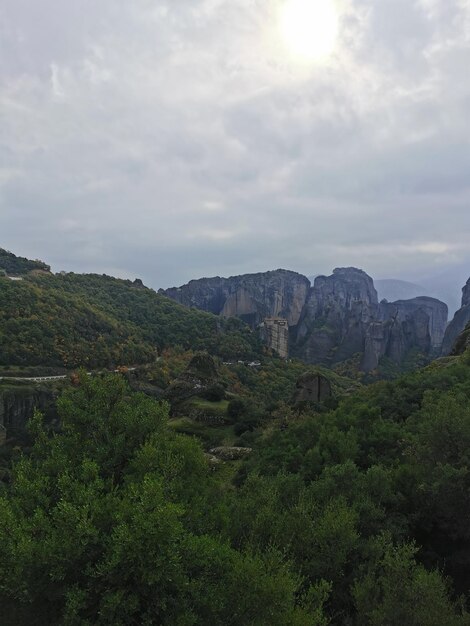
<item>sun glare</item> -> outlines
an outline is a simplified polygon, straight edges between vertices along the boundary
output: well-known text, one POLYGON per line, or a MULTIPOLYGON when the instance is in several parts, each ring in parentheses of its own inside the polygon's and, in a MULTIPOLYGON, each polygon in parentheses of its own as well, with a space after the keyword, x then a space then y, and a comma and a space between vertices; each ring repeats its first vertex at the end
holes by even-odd
POLYGON ((334 0, 286 0, 280 12, 280 28, 283 39, 290 53, 299 59, 305 61, 320 61, 331 55, 334 50, 338 33, 338 13, 334 0))

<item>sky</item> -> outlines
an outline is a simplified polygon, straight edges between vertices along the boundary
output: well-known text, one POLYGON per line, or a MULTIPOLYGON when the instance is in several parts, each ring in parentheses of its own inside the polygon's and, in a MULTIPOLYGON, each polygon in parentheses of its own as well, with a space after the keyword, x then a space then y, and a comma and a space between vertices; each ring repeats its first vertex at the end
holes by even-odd
MULTIPOLYGON (((309 275, 328 274, 337 266, 358 266, 377 278, 401 278, 415 281, 458 276, 459 286, 470 273, 470 0, 337 0, 334 47, 320 58, 300 54, 283 30, 286 0, 0 0, 0 246, 24 256, 43 259, 59 270, 106 273, 126 278, 140 277, 152 288, 175 286, 201 276, 225 276, 284 267, 309 275)), ((300 21, 318 37, 322 26, 308 18, 300 21)))

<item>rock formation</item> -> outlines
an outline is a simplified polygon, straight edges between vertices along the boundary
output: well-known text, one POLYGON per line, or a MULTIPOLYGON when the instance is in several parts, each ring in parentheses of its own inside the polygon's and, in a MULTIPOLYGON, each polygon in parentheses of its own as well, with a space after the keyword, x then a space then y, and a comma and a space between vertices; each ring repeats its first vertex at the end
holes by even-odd
POLYGON ((296 383, 296 389, 294 393, 293 401, 294 405, 314 404, 314 405, 322 402, 332 397, 333 393, 331 383, 326 377, 319 373, 311 372, 307 372, 300 377, 296 383))
POLYGON ((442 354, 447 355, 451 353, 458 338, 465 329, 470 320, 470 277, 462 291, 462 297, 461 308, 456 313, 453 319, 449 324, 445 333, 444 340, 442 346, 442 354))
POLYGON ((21 436, 24 432, 28 422, 36 410, 42 411, 49 422, 53 422, 56 418, 56 413, 55 402, 57 393, 50 389, 39 387, 32 387, 20 384, 16 386, 0 387, 0 429, 2 429, 6 438, 21 436))
POLYGON ((368 327, 361 366, 364 371, 371 371, 377 368, 382 357, 386 357, 397 364, 401 364, 410 352, 414 350, 424 355, 429 355, 439 350, 446 328, 448 312, 447 305, 435 299, 427 297, 419 297, 409 300, 403 300, 392 303, 383 301, 378 305, 377 318, 368 327))
POLYGON ((452 352, 452 356, 458 356, 464 354, 470 347, 470 322, 466 327, 464 331, 460 334, 455 343, 452 352))
POLYGON ((245 275, 228 278, 205 278, 192 281, 185 286, 159 291, 164 295, 173 299, 182 304, 226 317, 239 317, 254 328, 267 318, 282 318, 287 319, 289 326, 294 326, 298 323, 310 286, 310 282, 305 276, 283 269, 264 273, 245 275))
POLYGON ((296 335, 295 355, 309 363, 320 363, 329 365, 343 361, 355 354, 363 352, 367 328, 375 318, 378 306, 377 294, 372 279, 364 271, 354 268, 337 268, 330 277, 321 276, 317 277, 310 292, 300 319, 296 335))
MULTIPOLYGON (((387 357, 400 366, 411 352, 430 356, 440 350, 447 322, 448 307, 437 299, 423 296, 391 303, 385 301, 379 302, 372 278, 363 271, 355 268, 336 268, 331 276, 317 276, 312 287, 307 278, 294 272, 283 270, 228 278, 215 278, 195 280, 182 287, 161 292, 182 304, 226 317, 239 317, 254 328, 261 324, 261 333, 267 345, 284 357, 292 355, 308 363, 331 366, 354 358, 364 371, 371 371, 377 368, 382 357, 387 357), (285 325, 281 327, 275 320, 286 320, 285 325)), ((455 339, 470 319, 470 304, 462 315, 455 339)), ((470 301, 470 286, 466 302, 470 301)))

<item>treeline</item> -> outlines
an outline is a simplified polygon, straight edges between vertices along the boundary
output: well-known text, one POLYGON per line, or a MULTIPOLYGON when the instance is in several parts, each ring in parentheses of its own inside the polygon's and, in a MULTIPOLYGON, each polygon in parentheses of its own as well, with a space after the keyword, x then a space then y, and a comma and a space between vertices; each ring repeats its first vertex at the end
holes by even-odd
POLYGON ((151 290, 137 286, 130 282, 105 276, 68 274, 64 275, 41 274, 27 276, 22 282, 13 282, 0 277, 0 365, 38 365, 76 368, 82 365, 89 368, 115 366, 121 364, 137 364, 151 361, 167 346, 181 346, 186 349, 207 349, 223 357, 253 358, 261 352, 261 345, 255 334, 237 320, 224 321, 212 315, 185 308, 151 290))
POLYGON ((442 361, 392 383, 384 382, 360 390, 341 401, 335 410, 290 415, 291 422, 281 428, 269 428, 255 440, 252 457, 238 466, 223 465, 211 470, 196 439, 176 434, 168 427, 168 407, 138 394, 131 394, 122 378, 112 376, 102 380, 83 377, 79 387, 67 391, 58 403, 63 431, 51 438, 38 418, 33 422, 34 448, 14 465, 11 481, 0 500, 0 602, 7 624, 136 624, 240 626, 302 625, 375 626, 461 626, 469 624, 470 544, 470 357, 469 353, 442 361))
POLYGON ((5 273, 8 275, 17 276, 21 276, 35 270, 50 271, 50 266, 43 262, 38 260, 34 261, 22 257, 18 257, 10 252, 0 248, 0 273, 5 273))

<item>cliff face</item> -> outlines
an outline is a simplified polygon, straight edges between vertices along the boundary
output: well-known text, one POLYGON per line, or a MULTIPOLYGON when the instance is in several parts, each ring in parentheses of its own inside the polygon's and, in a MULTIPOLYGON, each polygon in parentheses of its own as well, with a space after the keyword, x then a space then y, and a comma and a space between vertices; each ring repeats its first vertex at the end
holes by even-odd
POLYGON ((456 313, 453 319, 449 324, 445 333, 444 340, 442 346, 442 354, 447 355, 451 353, 457 340, 470 321, 470 277, 462 291, 462 297, 461 308, 456 313))
POLYGON ((196 308, 226 317, 239 317, 254 328, 266 318, 282 318, 287 319, 289 326, 295 326, 298 322, 310 287, 310 283, 307 278, 297 273, 285 270, 276 271, 225 278, 205 278, 192 281, 183 287, 161 290, 159 292, 186 306, 196 308))
POLYGON ((45 413, 47 419, 53 420, 55 416, 55 405, 56 393, 51 390, 21 386, 4 388, 0 387, 0 428, 5 429, 7 437, 14 437, 24 431, 28 421, 33 415, 36 409, 45 413))
POLYGON ((308 363, 322 363, 326 365, 337 363, 349 358, 354 354, 363 352, 367 328, 375 318, 378 306, 377 294, 371 278, 364 272, 355 268, 340 268, 334 270, 333 275, 328 277, 322 276, 316 278, 302 313, 297 330, 295 354, 308 363))
MULTIPOLYGON (((363 271, 355 268, 336 268, 331 276, 318 276, 311 287, 307 277, 285 270, 228 278, 197 279, 184 286, 161 292, 183 304, 227 317, 236 316, 248 323, 254 328, 266 320, 262 332, 266 342, 285 357, 289 338, 289 353, 308 363, 331 366, 360 355, 360 367, 366 371, 376 370, 381 358, 385 356, 400 366, 412 349, 427 356, 439 350, 444 336, 448 313, 447 306, 438 300, 424 296, 390 303, 384 301, 379 304, 377 294, 372 278, 363 271), (290 336, 278 334, 274 336, 270 324, 277 320, 287 320, 290 336)), ((470 304, 470 283, 465 297, 470 304)))
POLYGON ((409 300, 402 300, 392 303, 384 301, 379 304, 376 320, 371 323, 367 330, 362 367, 366 372, 376 369, 381 358, 385 356, 398 364, 402 363, 410 351, 414 349, 425 355, 429 355, 440 348, 447 323, 448 309, 446 304, 435 299, 426 297, 420 297, 409 300))
POLYGON ((452 350, 452 355, 455 356, 462 355, 466 350, 470 348, 470 322, 466 327, 464 331, 460 334, 455 343, 452 350))

